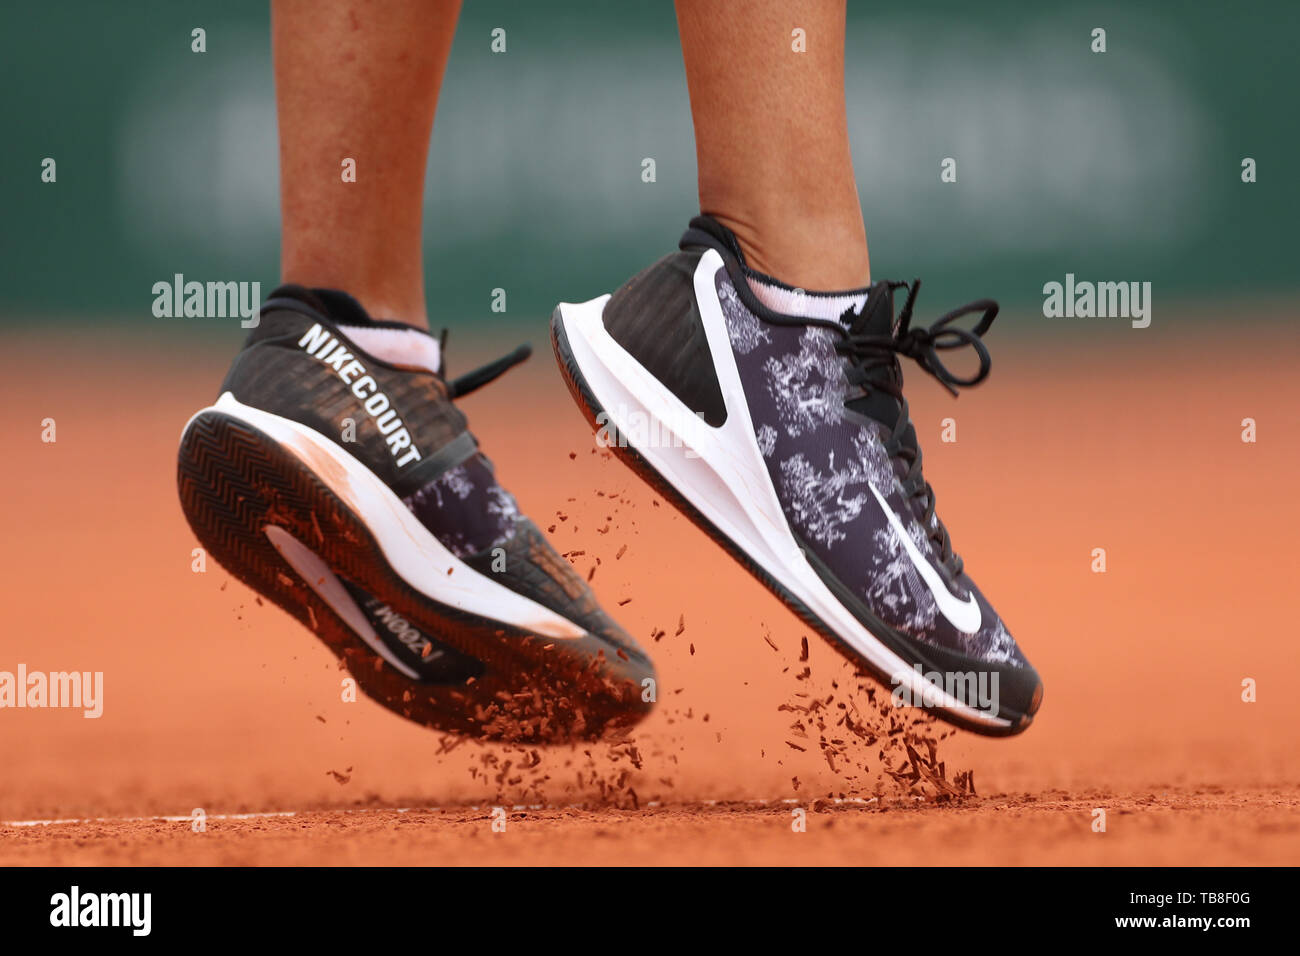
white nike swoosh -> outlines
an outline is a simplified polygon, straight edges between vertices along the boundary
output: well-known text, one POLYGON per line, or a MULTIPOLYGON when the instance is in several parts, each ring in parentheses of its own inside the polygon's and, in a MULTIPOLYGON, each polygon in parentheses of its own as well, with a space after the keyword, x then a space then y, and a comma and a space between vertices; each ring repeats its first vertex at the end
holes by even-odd
POLYGON ((936 570, 918 549, 898 517, 877 490, 868 483, 888 521, 901 540, 906 553, 931 592, 941 612, 956 628, 964 633, 973 634, 980 629, 982 613, 973 593, 964 602, 957 599, 948 589, 936 570))

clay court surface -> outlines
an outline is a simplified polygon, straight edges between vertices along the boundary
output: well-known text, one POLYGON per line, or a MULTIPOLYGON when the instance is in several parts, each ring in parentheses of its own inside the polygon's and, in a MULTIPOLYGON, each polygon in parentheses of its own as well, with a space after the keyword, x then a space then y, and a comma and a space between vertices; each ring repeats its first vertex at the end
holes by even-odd
MULTIPOLYGON (((485 864, 489 863, 1238 864, 1300 864, 1295 534, 1299 525, 1300 383, 1292 315, 1278 309, 1273 322, 1230 335, 1225 324, 1053 337, 992 331, 993 376, 957 401, 910 370, 910 398, 943 516, 961 553, 1045 678, 1046 698, 1036 724, 1020 739, 988 740, 934 726, 934 753, 919 744, 916 757, 816 726, 844 702, 899 739, 921 741, 924 730, 895 735, 837 656, 805 628, 714 545, 596 446, 556 372, 539 322, 533 361, 465 402, 473 428, 522 505, 591 580, 600 598, 657 657, 661 707, 624 742, 547 750, 459 742, 410 725, 365 699, 343 703, 335 659, 283 612, 256 599, 217 565, 191 572, 193 540, 175 499, 174 448, 188 414, 212 398, 235 343, 198 349, 192 321, 127 336, 73 329, 7 335, 2 577, 6 595, 0 669, 103 671, 103 718, 62 710, 0 710, 0 864, 485 864), (942 417, 957 419, 958 442, 938 441, 942 417), (1240 441, 1244 417, 1258 419, 1258 443, 1240 441), (57 443, 40 442, 40 420, 57 420, 57 443), (1092 549, 1106 548, 1107 573, 1092 573, 1092 549), (1258 702, 1241 702, 1243 678, 1258 682, 1258 702), (1092 831, 1093 809, 1107 810, 1106 833, 1092 831), (505 832, 493 832, 493 807, 505 808, 505 832), (188 819, 200 807, 207 830, 193 833, 188 819), (791 829, 802 808, 807 832, 791 829)), ((513 347, 509 342, 451 340, 453 372, 513 347)))

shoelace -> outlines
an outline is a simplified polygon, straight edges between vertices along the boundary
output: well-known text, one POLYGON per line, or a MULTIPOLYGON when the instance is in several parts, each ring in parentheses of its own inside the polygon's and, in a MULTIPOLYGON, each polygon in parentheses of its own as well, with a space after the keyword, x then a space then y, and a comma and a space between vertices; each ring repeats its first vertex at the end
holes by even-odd
MULTIPOLYGON (((899 402, 899 416, 883 446, 891 458, 900 457, 909 464, 901 484, 906 501, 923 496, 926 502, 921 524, 937 549, 941 562, 955 578, 962 573, 963 560, 954 553, 947 529, 936 517, 936 495, 922 474, 922 456, 919 448, 905 444, 902 439, 909 425, 909 406, 901 391, 901 370, 897 356, 902 355, 912 358, 924 370, 939 381, 955 398, 959 389, 979 384, 989 375, 992 358, 982 340, 998 313, 999 305, 991 299, 976 300, 943 315, 926 328, 911 328, 913 305, 922 282, 916 278, 912 283, 888 281, 891 291, 902 288, 910 290, 891 334, 846 333, 835 349, 849 359, 854 371, 850 381, 863 387, 868 395, 873 388, 893 396, 899 402), (958 377, 942 363, 939 352, 963 347, 973 347, 979 358, 979 370, 968 378, 958 377), (982 312, 982 317, 973 329, 949 327, 957 318, 982 312), (881 369, 891 370, 887 383, 872 378, 872 372, 881 369)), ((841 321, 850 321, 856 314, 849 310, 841 321)))
MULTIPOLYGON (((449 396, 454 399, 469 394, 494 380, 516 365, 520 364, 531 356, 531 344, 522 344, 508 354, 460 376, 448 383, 449 396)), ((445 345, 445 334, 442 339, 445 345)))

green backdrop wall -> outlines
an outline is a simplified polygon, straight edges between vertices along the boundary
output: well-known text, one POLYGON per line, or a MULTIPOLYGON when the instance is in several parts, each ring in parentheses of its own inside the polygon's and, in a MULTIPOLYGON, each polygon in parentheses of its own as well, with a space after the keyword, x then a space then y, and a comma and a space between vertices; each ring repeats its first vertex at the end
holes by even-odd
MULTIPOLYGON (((1294 232, 1300 206, 1293 164, 1299 153, 1294 3, 1062 4, 919 2, 891 5, 850 1, 847 79, 853 145, 876 276, 925 277, 931 309, 986 295, 1029 309, 1042 300, 1042 283, 1064 277, 1152 281, 1157 301, 1221 302, 1292 295, 1300 284, 1294 232), (940 162, 957 159, 958 183, 940 183, 940 162), (1258 162, 1258 183, 1240 180, 1245 156, 1258 162), (1107 52, 1092 53, 1090 33, 1105 28, 1107 52)), ((152 284, 180 272, 200 280, 261 280, 267 290, 277 277, 277 170, 267 5, 261 2, 52 2, 6 6, 0 17, 2 235, 0 315, 12 322, 39 315, 148 319, 152 284), (192 28, 206 29, 207 53, 190 52, 192 28), (40 182, 44 157, 57 161, 57 183, 40 182)), ((671 4, 470 1, 462 15, 436 124, 425 199, 428 284, 447 324, 488 313, 492 288, 507 288, 510 318, 537 320, 557 301, 604 292, 672 246, 695 206, 694 155, 686 91, 671 4), (507 53, 489 49, 495 27, 506 29, 507 53), (644 157, 656 159, 657 182, 640 179, 644 157)))

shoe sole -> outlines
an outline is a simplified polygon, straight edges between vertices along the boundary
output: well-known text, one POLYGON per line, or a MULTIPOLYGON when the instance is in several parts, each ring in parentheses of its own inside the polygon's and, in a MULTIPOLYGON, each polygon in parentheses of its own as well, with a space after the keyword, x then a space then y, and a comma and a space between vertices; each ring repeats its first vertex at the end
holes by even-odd
MULTIPOLYGON (((559 368, 569 390, 591 427, 606 434, 608 447, 639 476, 694 523, 857 668, 861 668, 886 687, 907 686, 914 700, 936 701, 926 709, 958 727, 987 736, 1003 737, 1021 733, 1032 723, 1032 715, 1006 710, 1010 718, 989 714, 970 707, 932 685, 876 633, 891 630, 881 621, 870 629, 854 618, 843 627, 854 635, 852 642, 809 605, 815 603, 845 619, 850 614, 819 578, 812 580, 805 573, 800 585, 788 585, 736 539, 758 522, 744 516, 751 504, 733 489, 744 484, 688 464, 679 451, 693 447, 689 436, 709 428, 672 396, 662 394, 655 403, 658 410, 673 409, 673 414, 658 413, 636 396, 638 384, 645 391, 653 390, 652 376, 604 332, 601 316, 608 295, 582 304, 561 303, 551 316, 551 340, 559 368), (680 487, 655 466, 597 397, 573 349, 570 331, 583 336, 589 362, 600 369, 610 392, 619 396, 619 408, 640 418, 651 434, 689 437, 676 448, 674 465, 697 476, 693 488, 680 487), (734 502, 729 524, 738 532, 730 535, 702 511, 706 507, 719 514, 719 502, 734 502), (612 355, 621 354, 620 369, 608 368, 590 345, 594 338, 612 355)), ((759 531, 747 536, 754 551, 763 551, 771 564, 786 570, 792 578, 800 574, 799 561, 811 572, 807 555, 791 533, 778 506, 766 514, 769 540, 764 542, 759 531), (779 523, 785 545, 772 546, 770 536, 779 523)), ((757 467, 751 470, 752 487, 771 486, 764 466, 760 479, 757 467)), ((702 259, 697 276, 714 274, 702 259)))
MULTIPOLYGON (((322 435, 306 441, 289 428, 297 424, 242 406, 229 395, 195 415, 184 429, 178 457, 178 488, 185 517, 207 553, 237 578, 288 612, 321 639, 370 697, 403 717, 430 728, 497 740, 548 742, 593 738, 639 721, 650 709, 641 699, 641 669, 597 637, 457 561, 417 524, 425 549, 435 546, 443 553, 402 552, 418 535, 397 513, 356 506, 376 494, 382 482, 342 449, 334 456, 322 435), (449 684, 414 680, 400 670, 393 654, 358 634, 364 630, 330 584, 340 577, 386 604, 422 632, 486 665, 482 676, 449 684), (516 619, 508 622, 466 608, 507 607, 516 619), (537 621, 539 631, 520 626, 520 616, 537 621), (407 576, 394 567, 393 555, 398 553, 407 576), (378 512, 374 526, 361 516, 378 512), (321 565, 327 573, 307 581, 321 565), (420 588, 407 579, 419 573, 420 588)), ((410 515, 394 494, 382 487, 394 504, 410 515)))

